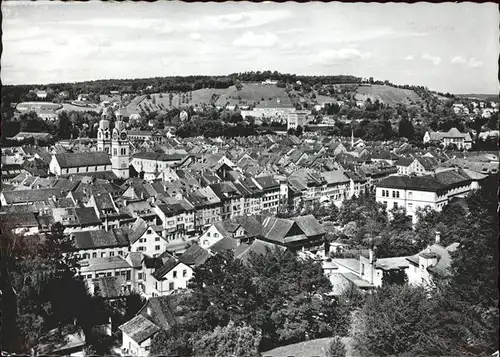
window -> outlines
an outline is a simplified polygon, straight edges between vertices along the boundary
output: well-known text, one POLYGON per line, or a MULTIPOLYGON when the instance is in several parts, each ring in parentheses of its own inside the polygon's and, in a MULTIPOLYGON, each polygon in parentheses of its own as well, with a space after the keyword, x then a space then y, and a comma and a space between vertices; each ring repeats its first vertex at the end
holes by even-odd
POLYGON ((155 248, 155 250, 160 250, 160 245, 156 245, 155 248))
POLYGON ((158 290, 158 282, 155 282, 155 289, 158 290))
POLYGON ((425 269, 423 263, 421 266, 421 271, 425 271, 423 270, 425 269))
POLYGON ((150 227, 147 231, 147 234, 152 234, 152 230, 150 227))
POLYGON ((211 233, 209 232, 207 232, 207 237, 210 237, 211 233))
POLYGON ((138 273, 138 278, 139 280, 143 280, 143 273, 138 273))
POLYGON ((113 150, 113 156, 117 156, 117 150, 115 147, 113 150))
POLYGON ((145 251, 146 250, 145 247, 141 246, 140 245, 137 249, 137 251, 145 251))
POLYGON ((400 193, 398 190, 396 193, 396 197, 399 198, 400 198, 400 193))
POLYGON ((113 276, 112 275, 112 272, 107 272, 106 276, 109 277, 113 276))
POLYGON ((387 201, 383 201, 383 203, 386 207, 387 205, 387 201))
POLYGON ((177 271, 173 271, 173 278, 177 278, 177 271))
POLYGON ((161 241, 160 240, 160 238, 159 237, 155 237, 155 242, 161 241))
POLYGON ((109 255, 111 257, 115 256, 114 255, 114 252, 110 252, 109 255))
POLYGON ((101 254, 101 257, 105 257, 105 253, 103 251, 101 254))
POLYGON ((208 245, 209 243, 209 241, 208 240, 204 240, 203 243, 203 245, 208 245))
POLYGON ((220 235, 218 233, 214 233, 214 237, 216 238, 220 235))
POLYGON ((118 251, 118 255, 121 256, 123 255, 123 251, 118 251))
POLYGON ((393 203, 393 208, 396 209, 398 208, 398 203, 396 202, 393 203))
POLYGON ((396 196, 396 192, 394 191, 392 191, 392 197, 395 198, 396 196))
POLYGON ((385 190, 382 190, 382 197, 385 197, 385 190))
POLYGON ((93 253, 92 254, 92 258, 96 258, 97 257, 97 253, 95 252, 93 253))
POLYGON ((365 266, 362 262, 361 267, 361 275, 364 275, 365 271, 365 266))
POLYGON ((174 284, 175 283, 171 282, 169 284, 169 290, 174 290, 174 284))
POLYGON ((187 277, 187 270, 183 270, 183 277, 187 277))

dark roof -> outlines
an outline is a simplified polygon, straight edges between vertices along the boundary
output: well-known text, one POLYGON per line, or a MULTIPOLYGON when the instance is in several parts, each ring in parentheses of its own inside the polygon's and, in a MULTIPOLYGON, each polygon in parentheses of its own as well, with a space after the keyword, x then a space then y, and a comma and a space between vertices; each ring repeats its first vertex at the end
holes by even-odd
POLYGON ((397 166, 403 166, 407 167, 411 165, 414 160, 414 158, 405 158, 403 157, 396 161, 395 164, 397 166))
POLYGON ((132 339, 139 344, 151 337, 161 329, 153 323, 142 315, 138 315, 133 318, 124 324, 118 327, 122 332, 126 334, 132 339))
POLYGON ((322 234, 326 233, 323 227, 316 219, 313 215, 307 215, 305 216, 300 216, 291 218, 292 221, 296 222, 299 227, 304 233, 308 237, 322 234))
POLYGON ((187 155, 183 155, 175 154, 171 155, 163 153, 147 152, 138 152, 133 155, 133 158, 150 160, 159 161, 179 161, 185 158, 186 156, 187 155))
POLYGON ((418 190, 423 191, 427 191, 434 192, 443 190, 447 187, 438 181, 432 176, 417 176, 413 177, 401 176, 390 176, 378 182, 377 187, 389 188, 418 190))
POLYGON ((100 224, 102 223, 96 214, 94 208, 90 207, 84 207, 82 208, 76 208, 74 209, 79 221, 80 225, 85 225, 100 224))
POLYGON ((43 189, 28 190, 6 191, 2 192, 7 203, 7 204, 24 203, 39 201, 46 201, 54 196, 58 199, 63 197, 62 189, 56 188, 47 188, 43 189))
POLYGON ((151 297, 139 312, 138 314, 148 319, 161 328, 165 329, 181 321, 182 317, 180 311, 179 302, 185 296, 182 294, 175 294, 171 295, 156 297, 151 297), (148 315, 148 307, 151 311, 151 315, 148 315))
POLYGON ((175 258, 171 257, 167 257, 162 259, 163 265, 155 270, 153 274, 152 274, 155 279, 160 280, 169 272, 176 266, 181 262, 175 258))
POLYGON ((238 240, 233 238, 228 237, 224 237, 218 241, 208 248, 214 253, 220 253, 224 251, 230 250, 234 251, 238 245, 238 240))
POLYGON ((196 244, 192 244, 179 258, 180 261, 189 266, 198 266, 204 263, 210 257, 210 253, 205 249, 196 244))
POLYGON ((106 152, 87 152, 83 153, 69 153, 59 154, 53 155, 59 164, 60 168, 64 168, 79 167, 90 166, 111 165, 111 162, 109 156, 106 152))
POLYGON ((39 225, 38 221, 35 214, 30 212, 24 213, 14 213, 0 214, 0 221, 4 222, 13 227, 38 227, 39 225))
POLYGON ((132 244, 136 242, 139 238, 141 238, 148 228, 148 226, 146 222, 141 218, 137 218, 130 230, 129 237, 130 244, 132 244))
POLYGON ((275 247, 277 247, 282 250, 283 250, 287 249, 285 247, 268 242, 257 239, 252 242, 252 243, 248 248, 238 255, 236 257, 246 262, 249 258, 250 257, 250 253, 252 252, 256 254, 264 254, 266 253, 268 249, 275 249, 275 247))
POLYGON ((263 177, 259 177, 255 178, 255 179, 260 186, 264 189, 279 188, 280 184, 271 176, 265 176, 263 177))
POLYGON ((96 248, 119 247, 128 246, 129 243, 127 238, 121 230, 113 230, 109 231, 101 230, 96 230, 92 231, 85 231, 77 232, 73 233, 73 235, 76 249, 91 249, 96 248))

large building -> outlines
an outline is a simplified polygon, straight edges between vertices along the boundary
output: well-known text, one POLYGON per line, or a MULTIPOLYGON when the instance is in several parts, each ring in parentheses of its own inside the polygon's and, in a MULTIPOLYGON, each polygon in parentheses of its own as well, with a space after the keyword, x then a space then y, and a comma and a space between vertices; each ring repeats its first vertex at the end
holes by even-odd
POLYGON ((289 112, 287 116, 287 130, 291 129, 295 129, 295 131, 299 125, 303 128, 306 123, 307 116, 307 112, 305 111, 292 111, 294 112, 289 112))
POLYGON ((385 204, 389 210, 392 209, 404 208, 408 215, 412 217, 413 223, 416 223, 417 219, 416 213, 419 208, 423 209, 428 206, 434 210, 441 211, 444 206, 448 204, 451 199, 457 197, 463 197, 471 191, 472 187, 472 179, 467 173, 460 169, 451 169, 451 170, 440 172, 433 175, 423 176, 390 176, 378 183, 376 187, 376 201, 385 204))
POLYGON ((472 139, 469 133, 461 133, 457 128, 453 128, 446 132, 431 132, 427 131, 423 138, 423 143, 436 143, 442 145, 446 147, 449 145, 455 145, 459 149, 465 149, 469 150, 472 146, 472 139))
POLYGON ((53 155, 49 167, 49 171, 53 174, 58 176, 81 173, 89 173, 111 171, 111 162, 107 152, 81 152, 79 153, 66 153, 53 155))

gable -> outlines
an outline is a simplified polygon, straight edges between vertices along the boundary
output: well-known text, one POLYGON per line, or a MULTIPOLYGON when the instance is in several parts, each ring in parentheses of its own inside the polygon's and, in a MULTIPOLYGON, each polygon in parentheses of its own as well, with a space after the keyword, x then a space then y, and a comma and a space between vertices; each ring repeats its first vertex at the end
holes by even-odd
POLYGON ((297 236, 298 235, 303 235, 304 233, 297 224, 297 223, 294 222, 290 229, 288 231, 285 235, 285 237, 297 236))

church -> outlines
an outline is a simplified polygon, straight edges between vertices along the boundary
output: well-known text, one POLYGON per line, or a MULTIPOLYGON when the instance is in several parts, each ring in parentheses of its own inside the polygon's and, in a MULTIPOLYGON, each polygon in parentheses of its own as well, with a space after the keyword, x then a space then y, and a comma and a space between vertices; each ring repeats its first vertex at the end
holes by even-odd
POLYGON ((126 126, 122 119, 121 115, 118 115, 114 124, 114 128, 110 131, 109 113, 105 110, 99 123, 97 135, 97 152, 75 153, 69 153, 53 155, 49 167, 49 171, 53 174, 59 176, 74 174, 78 174, 102 172, 112 172, 118 178, 125 179, 129 179, 129 157, 130 153, 129 140, 127 134, 126 126))

